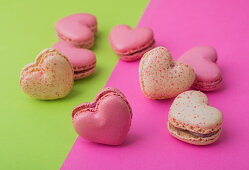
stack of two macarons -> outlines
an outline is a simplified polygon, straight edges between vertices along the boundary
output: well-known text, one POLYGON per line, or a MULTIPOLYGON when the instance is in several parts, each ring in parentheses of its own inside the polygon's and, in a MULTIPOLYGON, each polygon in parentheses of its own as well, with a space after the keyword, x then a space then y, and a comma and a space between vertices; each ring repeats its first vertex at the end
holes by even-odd
POLYGON ((53 45, 52 48, 56 49, 69 59, 73 67, 74 71, 74 79, 76 80, 84 78, 90 75, 94 72, 96 65, 96 57, 94 53, 89 49, 94 45, 94 41, 97 30, 97 22, 96 17, 90 14, 86 13, 78 13, 63 18, 58 21, 55 26, 55 31, 56 29, 57 36, 60 41, 53 45))

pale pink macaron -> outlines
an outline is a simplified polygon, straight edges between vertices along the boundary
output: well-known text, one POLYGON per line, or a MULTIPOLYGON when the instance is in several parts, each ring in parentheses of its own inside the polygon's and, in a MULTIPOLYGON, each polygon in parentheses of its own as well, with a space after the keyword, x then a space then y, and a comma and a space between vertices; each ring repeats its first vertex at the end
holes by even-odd
POLYGON ((20 85, 23 91, 27 94, 35 98, 45 100, 52 100, 64 97, 70 92, 74 83, 74 77, 73 68, 69 60, 55 49, 45 49, 38 55, 34 63, 28 65, 23 68, 20 75, 20 85))
POLYGON ((96 65, 96 58, 95 54, 91 51, 87 49, 78 48, 71 44, 71 43, 64 41, 60 41, 53 45, 52 48, 54 48, 61 52, 61 53, 67 57, 72 64, 74 71, 74 79, 76 80, 84 78, 90 75, 94 72, 96 65))
POLYGON ((178 60, 178 61, 183 63, 188 64, 192 67, 193 67, 196 74, 196 79, 192 86, 193 88, 204 91, 212 91, 217 89, 221 87, 222 83, 222 76, 220 67, 218 66, 216 62, 218 57, 217 54, 216 50, 212 47, 208 46, 197 46, 184 53, 178 60))
POLYGON ((140 62, 139 67, 139 76, 140 86, 142 90, 146 97, 153 99, 162 99, 174 97, 186 90, 190 88, 193 83, 195 79, 195 74, 193 68, 185 64, 180 63, 174 61, 170 53, 166 48, 162 47, 157 47, 145 53, 140 62))
POLYGON ((57 33, 58 38, 61 40, 67 41, 73 44, 78 47, 87 48, 91 48, 94 44, 94 35, 96 34, 97 30, 97 22, 96 17, 91 14, 85 13, 78 13, 63 18, 58 21, 55 26, 55 29, 57 33))
POLYGON ((127 61, 131 61, 139 59, 143 56, 144 52, 145 53, 153 48, 154 48, 155 43, 153 31, 150 28, 146 27, 140 27, 133 29, 132 29, 127 25, 118 25, 111 30, 109 37, 109 41, 112 48, 115 52, 120 58, 121 59, 127 61))
POLYGON ((130 129, 132 117, 132 111, 130 105, 127 100, 123 93, 119 90, 115 88, 107 87, 100 91, 96 96, 93 102, 89 103, 83 103, 77 106, 72 112, 72 118, 73 126, 78 135, 87 140, 93 142, 110 145, 121 145, 125 140, 128 133, 130 129))
POLYGON ((221 111, 214 107, 209 106, 208 98, 203 92, 197 91, 192 90, 188 91, 182 93, 176 97, 171 106, 168 117, 168 129, 171 135, 182 141, 192 144, 199 145, 205 145, 210 144, 216 141, 219 137, 221 132, 221 128, 223 121, 223 117, 221 111))

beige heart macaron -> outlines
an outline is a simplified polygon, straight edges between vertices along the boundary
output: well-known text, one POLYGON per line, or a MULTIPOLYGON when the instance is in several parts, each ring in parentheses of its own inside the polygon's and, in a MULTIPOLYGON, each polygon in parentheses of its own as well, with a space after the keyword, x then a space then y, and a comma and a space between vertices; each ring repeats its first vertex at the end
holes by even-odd
POLYGON ((197 91, 192 90, 188 91, 182 93, 176 97, 171 106, 169 111, 168 120, 168 129, 171 135, 182 141, 192 144, 199 145, 205 145, 210 144, 216 141, 219 137, 221 132, 221 128, 223 121, 223 117, 221 111, 214 107, 209 106, 208 98, 203 92, 197 91))
POLYGON ((43 100, 52 100, 64 97, 70 92, 74 83, 74 75, 73 68, 69 60, 55 49, 48 48, 42 51, 37 57, 34 63, 29 64, 22 69, 20 76, 20 86, 24 92, 32 97, 43 100))
POLYGON ((170 53, 166 48, 162 47, 158 47, 151 50, 144 54, 140 62, 139 69, 139 76, 140 86, 142 90, 146 97, 153 99, 162 99, 174 97, 191 87, 195 79, 195 74, 193 68, 188 65, 177 62, 174 61, 170 53))

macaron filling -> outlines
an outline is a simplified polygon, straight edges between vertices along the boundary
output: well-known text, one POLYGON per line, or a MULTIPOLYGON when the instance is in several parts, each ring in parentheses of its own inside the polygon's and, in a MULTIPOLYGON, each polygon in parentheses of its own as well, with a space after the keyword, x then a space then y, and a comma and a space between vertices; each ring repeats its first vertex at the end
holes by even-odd
POLYGON ((126 56, 130 56, 135 54, 140 53, 148 49, 149 49, 154 46, 155 42, 154 40, 152 41, 148 44, 148 45, 136 50, 132 50, 132 52, 127 52, 129 51, 125 52, 117 52, 118 55, 126 56))
POLYGON ((94 41, 94 37, 92 36, 87 40, 86 40, 83 42, 76 41, 59 33, 57 33, 58 38, 62 40, 71 42, 75 43, 75 44, 80 46, 81 45, 88 44, 94 41))
POLYGON ((182 133, 193 135, 195 137, 205 138, 213 136, 218 133, 221 129, 219 129, 210 133, 206 134, 199 133, 193 132, 188 130, 173 126, 170 122, 169 124, 169 126, 172 130, 176 131, 180 131, 182 133))
POLYGON ((95 67, 95 65, 87 69, 79 71, 74 71, 75 74, 80 74, 85 73, 94 69, 95 67))
POLYGON ((213 81, 207 82, 196 80, 195 81, 192 86, 198 88, 203 88, 207 89, 216 87, 220 86, 220 85, 222 82, 222 76, 220 79, 213 81))
POLYGON ((92 32, 95 34, 97 33, 97 24, 91 26, 89 26, 92 32))
POLYGON ((87 107, 91 108, 95 108, 96 106, 96 102, 93 102, 87 107))

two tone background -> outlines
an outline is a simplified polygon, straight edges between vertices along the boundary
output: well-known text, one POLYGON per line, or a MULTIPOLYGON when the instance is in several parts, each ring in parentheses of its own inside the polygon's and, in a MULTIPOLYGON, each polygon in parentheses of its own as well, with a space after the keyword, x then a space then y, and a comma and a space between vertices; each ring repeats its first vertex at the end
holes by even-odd
POLYGON ((0 0, 0 57, 1 61, 0 126, 0 169, 33 169, 74 169, 126 169, 146 170, 157 169, 232 169, 249 169, 249 160, 248 153, 249 147, 248 124, 249 79, 248 74, 249 56, 249 21, 249 2, 244 0, 152 0, 147 7, 148 1, 136 0, 116 1, 112 0, 100 1, 95 0, 89 1, 76 0, 68 1, 42 1, 20 0, 6 1, 0 0), (205 146, 195 146, 184 143, 170 136, 166 124, 168 111, 173 99, 165 100, 149 100, 142 93, 139 86, 138 73, 139 61, 129 63, 120 61, 111 49, 108 40, 108 36, 112 27, 119 24, 128 24, 134 28, 139 21, 139 26, 147 26, 153 29, 157 45, 165 46, 170 50, 174 59, 176 59, 189 49, 198 45, 212 45, 218 50, 218 63, 221 67, 224 81, 222 88, 214 92, 206 93, 212 106, 219 108, 223 112, 224 118, 223 131, 218 141, 211 145, 205 146), (88 12, 93 14, 98 18, 99 29, 93 50, 97 57, 97 65, 96 72, 91 76, 85 79, 76 81, 71 93, 63 99, 52 101, 39 101, 24 94, 19 86, 19 75, 23 66, 33 61, 38 53, 45 48, 51 47, 57 40, 54 29, 54 25, 60 18, 78 12, 88 12), (83 102, 92 100, 97 92, 105 86, 106 82, 108 86, 118 87, 124 92, 132 107, 133 113, 132 127, 125 144, 118 147, 94 144, 78 138, 72 127, 71 118, 71 112, 74 107, 83 102))

